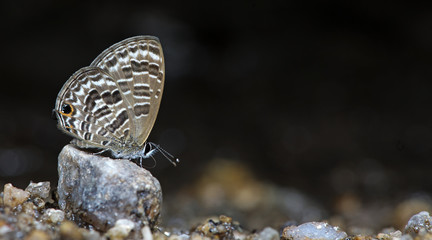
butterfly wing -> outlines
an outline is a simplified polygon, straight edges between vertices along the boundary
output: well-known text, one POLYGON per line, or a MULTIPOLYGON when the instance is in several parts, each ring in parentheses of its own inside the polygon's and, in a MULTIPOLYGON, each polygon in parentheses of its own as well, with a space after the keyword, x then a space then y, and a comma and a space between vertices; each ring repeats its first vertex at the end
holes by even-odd
POLYGON ((103 52, 94 60, 90 66, 99 68, 108 73, 114 80, 119 90, 121 97, 125 103, 127 115, 127 119, 134 119, 128 122, 130 129, 129 141, 136 142, 140 147, 144 144, 148 137, 156 119, 160 104, 164 85, 164 76, 165 70, 163 53, 161 45, 157 37, 150 36, 137 36, 122 41, 110 47, 103 52))
POLYGON ((59 128, 75 138, 75 143, 81 147, 88 147, 109 148, 117 152, 124 144, 125 136, 129 135, 128 127, 130 120, 126 110, 123 106, 124 101, 117 86, 116 82, 110 75, 100 68, 94 67, 84 67, 74 73, 64 85, 59 93, 57 97, 55 109, 59 123, 59 128))

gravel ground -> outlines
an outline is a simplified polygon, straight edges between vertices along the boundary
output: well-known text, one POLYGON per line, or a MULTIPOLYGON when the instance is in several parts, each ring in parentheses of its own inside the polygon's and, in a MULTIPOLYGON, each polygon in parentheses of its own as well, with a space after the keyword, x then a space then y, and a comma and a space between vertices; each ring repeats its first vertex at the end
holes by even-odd
POLYGON ((221 159, 211 162, 196 181, 186 188, 179 188, 175 196, 165 196, 162 211, 162 217, 156 226, 144 225, 137 229, 138 223, 130 219, 118 219, 108 230, 98 230, 87 221, 76 216, 72 218, 59 207, 56 189, 51 189, 55 184, 49 182, 31 183, 25 190, 14 187, 10 184, 4 185, 4 190, 1 194, 0 213, 0 239, 157 239, 408 239, 432 239, 432 219, 426 210, 431 209, 431 202, 424 196, 415 196, 399 203, 385 202, 368 205, 362 203, 359 196, 351 195, 341 196, 336 202, 338 213, 328 211, 313 198, 295 189, 282 188, 272 184, 259 181, 244 165, 221 159))

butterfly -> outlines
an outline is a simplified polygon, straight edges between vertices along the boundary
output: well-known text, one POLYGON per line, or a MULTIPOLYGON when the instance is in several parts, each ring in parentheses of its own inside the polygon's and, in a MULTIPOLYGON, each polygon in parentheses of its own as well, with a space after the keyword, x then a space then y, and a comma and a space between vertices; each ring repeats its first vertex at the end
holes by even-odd
POLYGON ((109 150, 114 158, 140 159, 152 157, 156 152, 160 152, 175 165, 178 159, 172 160, 173 156, 156 144, 146 141, 155 122, 160 105, 163 91, 165 75, 165 63, 161 44, 157 37, 149 36, 136 36, 124 40, 113 45, 101 53, 91 64, 76 71, 65 83, 57 96, 54 112, 58 120, 58 127, 67 134, 73 137, 72 143, 81 148, 93 148, 100 149, 102 153, 109 150))

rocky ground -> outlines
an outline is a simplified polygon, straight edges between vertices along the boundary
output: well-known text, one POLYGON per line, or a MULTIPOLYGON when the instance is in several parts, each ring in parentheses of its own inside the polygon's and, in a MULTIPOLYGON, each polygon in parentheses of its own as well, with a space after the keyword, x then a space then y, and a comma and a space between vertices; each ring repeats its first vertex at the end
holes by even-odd
POLYGON ((4 185, 0 198, 0 239, 406 239, 432 239, 432 218, 429 214, 432 205, 428 196, 415 196, 398 203, 386 202, 376 202, 372 204, 364 204, 359 196, 352 194, 342 196, 336 202, 336 211, 330 213, 314 199, 297 190, 280 187, 260 181, 242 164, 220 159, 209 164, 197 181, 179 189, 175 195, 165 196, 162 204, 162 189, 158 181, 146 170, 129 161, 108 159, 103 157, 84 153, 74 148, 66 147, 59 156, 59 182, 57 188, 53 188, 57 183, 44 182, 30 183, 26 189, 20 189, 8 184, 4 185))
POLYGON ((269 226, 257 231, 249 231, 242 228, 240 223, 227 216, 222 215, 204 220, 186 229, 173 228, 164 224, 158 225, 151 228, 147 225, 138 230, 134 230, 137 223, 127 219, 120 219, 115 222, 114 226, 105 231, 97 231, 94 226, 76 219, 66 219, 65 211, 59 209, 57 202, 53 198, 53 192, 48 181, 38 183, 32 183, 24 190, 16 188, 10 184, 6 184, 1 194, 0 213, 0 239, 136 239, 270 239, 381 239, 432 239, 432 218, 429 213, 424 211, 412 216, 404 228, 400 230, 392 228, 384 229, 375 234, 361 235, 363 234, 351 235, 337 226, 324 222, 307 222, 299 225, 293 224, 277 229, 273 226, 269 226))

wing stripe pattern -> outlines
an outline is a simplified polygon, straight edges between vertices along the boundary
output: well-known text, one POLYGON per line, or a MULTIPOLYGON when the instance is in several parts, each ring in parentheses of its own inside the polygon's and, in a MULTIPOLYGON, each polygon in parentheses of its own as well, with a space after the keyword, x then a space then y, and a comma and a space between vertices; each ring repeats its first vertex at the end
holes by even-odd
POLYGON ((157 38, 149 36, 138 36, 121 41, 102 52, 90 65, 79 70, 65 83, 57 98, 55 110, 59 119, 59 128, 76 138, 75 143, 81 147, 94 147, 111 150, 118 157, 133 157, 139 155, 154 124, 160 104, 164 82, 164 61, 162 48, 157 38), (71 110, 65 112, 61 109, 71 110))
POLYGON ((128 117, 136 119, 128 124, 131 131, 130 141, 136 141, 139 145, 143 145, 147 138, 154 124, 160 104, 164 81, 164 62, 162 48, 157 38, 148 36, 141 36, 128 39, 112 46, 99 55, 91 65, 101 68, 107 72, 115 79, 121 94, 128 107, 128 117))
MULTIPOLYGON (((124 126, 130 120, 125 117, 125 113, 116 115, 115 113, 122 113, 116 105, 122 102, 119 92, 115 84, 111 84, 115 81, 105 74, 101 69, 91 67, 87 67, 79 70, 71 77, 72 81, 66 83, 64 87, 62 95, 59 94, 59 98, 63 99, 64 103, 72 104, 75 110, 70 117, 64 119, 66 131, 73 134, 77 139, 86 141, 85 145, 90 142, 89 147, 101 147, 114 145, 120 145, 124 136, 124 132, 119 131, 120 126, 124 126)), ((57 105, 56 109, 61 107, 57 105)))

